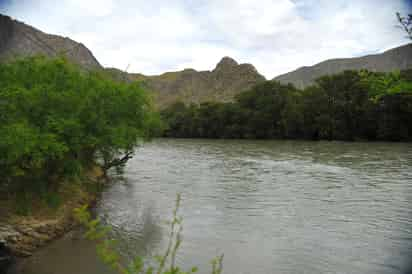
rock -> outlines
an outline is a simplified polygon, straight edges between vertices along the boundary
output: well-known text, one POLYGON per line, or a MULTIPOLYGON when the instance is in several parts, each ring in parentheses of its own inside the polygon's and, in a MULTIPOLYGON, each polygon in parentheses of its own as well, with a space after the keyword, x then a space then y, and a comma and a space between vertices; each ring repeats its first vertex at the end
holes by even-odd
MULTIPOLYGON (((16 220, 5 223, 0 223, 0 244, 5 248, 14 256, 23 257, 30 256, 36 249, 61 236, 74 227, 75 223, 71 217, 71 213, 66 212, 64 216, 58 216, 47 219, 37 219, 29 217, 21 217, 16 220)), ((74 204, 73 207, 80 206, 81 201, 79 199, 79 204, 74 204)))
POLYGON ((227 72, 235 68, 239 65, 235 60, 230 57, 226 57, 228 56, 224 57, 223 57, 219 63, 217 64, 215 69, 213 70, 216 71, 227 72))
MULTIPOLYGON (((0 222, 0 274, 4 272, 6 267, 16 259, 14 258, 31 256, 38 248, 43 246, 55 239, 61 237, 75 227, 77 224, 73 217, 73 210, 86 204, 90 205, 95 203, 98 193, 94 192, 89 192, 85 189, 77 189, 74 192, 66 193, 67 197, 64 201, 64 205, 56 210, 48 213, 47 208, 36 208, 38 215, 35 211, 32 216, 19 216, 11 213, 6 216, 2 215, 0 222)), ((101 184, 101 180, 103 171, 97 166, 91 168, 85 174, 86 179, 84 184, 101 184)), ((12 207, 12 203, 4 203, 7 205, 2 208, 7 212, 13 212, 12 207)))

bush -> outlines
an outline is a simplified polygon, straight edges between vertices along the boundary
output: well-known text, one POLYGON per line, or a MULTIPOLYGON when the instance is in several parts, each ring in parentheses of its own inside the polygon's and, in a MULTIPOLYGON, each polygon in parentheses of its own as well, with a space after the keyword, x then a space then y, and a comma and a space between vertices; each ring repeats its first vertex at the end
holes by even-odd
MULTIPOLYGON (((12 193, 17 193, 41 189, 53 190, 62 182, 68 182, 70 178, 81 176, 88 167, 97 164, 105 169, 125 163, 131 156, 136 145, 150 137, 159 120, 153 111, 151 99, 141 88, 138 83, 123 83, 113 81, 102 72, 94 71, 83 71, 63 58, 52 59, 36 56, 0 64, 0 174, 0 187, 12 193)), ((48 199, 51 204, 57 204, 58 198, 48 199)))

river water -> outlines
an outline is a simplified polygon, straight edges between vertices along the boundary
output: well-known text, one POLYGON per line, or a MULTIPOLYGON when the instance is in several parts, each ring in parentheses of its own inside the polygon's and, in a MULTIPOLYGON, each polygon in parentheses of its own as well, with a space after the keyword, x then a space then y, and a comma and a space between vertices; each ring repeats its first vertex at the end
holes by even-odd
MULTIPOLYGON (((211 258, 224 253, 224 273, 249 273, 260 274, 283 273, 404 273, 412 253, 412 144, 279 141, 194 140, 186 139, 158 139, 138 149, 136 155, 128 164, 123 175, 115 178, 116 183, 105 191, 96 209, 103 220, 114 227, 113 234, 118 241, 125 258, 141 255, 157 254, 165 247, 168 231, 164 223, 171 214, 177 192, 182 194, 181 215, 183 219, 183 242, 177 261, 185 267, 200 266, 200 273, 209 273, 211 258)), ((93 245, 73 233, 41 250, 31 258, 18 264, 18 273, 29 274, 102 274, 111 272, 96 259, 93 245)))

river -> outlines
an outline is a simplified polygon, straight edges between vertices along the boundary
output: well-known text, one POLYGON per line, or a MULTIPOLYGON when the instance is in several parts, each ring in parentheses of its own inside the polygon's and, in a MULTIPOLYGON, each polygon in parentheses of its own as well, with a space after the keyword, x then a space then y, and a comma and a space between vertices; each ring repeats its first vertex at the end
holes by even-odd
MULTIPOLYGON (((183 218, 183 242, 177 261, 186 268, 196 265, 200 267, 199 273, 208 273, 211 259, 224 252, 224 273, 247 273, 260 274, 285 273, 404 273, 412 250, 412 144, 281 141, 193 140, 187 139, 157 139, 139 148, 135 156, 128 164, 123 175, 114 177, 115 183, 104 192, 96 210, 105 222, 113 226, 113 231, 125 258, 140 255, 158 254, 164 247, 167 239, 167 229, 164 223, 171 214, 177 192, 182 194, 181 214, 183 218)), ((35 253, 33 257, 17 264, 18 272, 24 274, 102 274, 111 272, 97 260, 92 245, 74 232, 35 253)))

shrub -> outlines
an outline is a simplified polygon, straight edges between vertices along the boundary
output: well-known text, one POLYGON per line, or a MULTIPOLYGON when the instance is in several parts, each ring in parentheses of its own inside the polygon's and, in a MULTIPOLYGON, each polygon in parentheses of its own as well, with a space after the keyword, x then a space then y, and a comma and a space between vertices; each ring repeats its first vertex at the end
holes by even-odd
MULTIPOLYGON (((54 190, 62 182, 69 182, 71 178, 81 176, 89 166, 98 164, 105 170, 124 163, 132 156, 135 146, 150 137, 159 120, 152 107, 151 99, 137 83, 128 83, 116 82, 102 72, 96 71, 83 71, 63 58, 52 59, 36 56, 0 64, 0 174, 0 188, 15 193, 40 189, 54 190)), ((57 204, 57 199, 52 198, 51 204, 57 204)))

